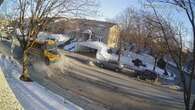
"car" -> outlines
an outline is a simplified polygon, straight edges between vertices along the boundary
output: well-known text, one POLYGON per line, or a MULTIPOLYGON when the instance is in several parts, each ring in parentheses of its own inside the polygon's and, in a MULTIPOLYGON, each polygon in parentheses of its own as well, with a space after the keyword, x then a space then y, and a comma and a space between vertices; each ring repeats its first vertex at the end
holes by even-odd
POLYGON ((117 72, 121 71, 124 67, 125 66, 121 64, 117 61, 114 61, 111 60, 107 61, 97 61, 97 63, 101 68, 105 68, 109 69, 114 70, 117 72))
POLYGON ((155 81, 158 77, 157 73, 155 71, 149 70, 145 69, 147 70, 137 71, 136 70, 137 78, 144 80, 149 79, 147 80, 155 81))

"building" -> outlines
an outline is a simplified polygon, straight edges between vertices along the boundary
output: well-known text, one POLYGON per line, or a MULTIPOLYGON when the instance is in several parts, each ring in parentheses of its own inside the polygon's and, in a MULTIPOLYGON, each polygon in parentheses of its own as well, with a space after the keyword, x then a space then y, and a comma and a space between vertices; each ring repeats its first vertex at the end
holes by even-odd
POLYGON ((114 23, 99 21, 94 20, 80 19, 72 19, 68 20, 63 18, 61 18, 52 22, 46 29, 46 31, 54 33, 60 33, 65 34, 69 33, 70 35, 75 37, 79 39, 79 38, 83 38, 86 39, 90 36, 86 34, 89 33, 90 30, 92 34, 90 37, 94 40, 100 41, 106 44, 107 44, 107 46, 114 48, 118 46, 119 39, 120 35, 120 29, 118 25, 114 23))

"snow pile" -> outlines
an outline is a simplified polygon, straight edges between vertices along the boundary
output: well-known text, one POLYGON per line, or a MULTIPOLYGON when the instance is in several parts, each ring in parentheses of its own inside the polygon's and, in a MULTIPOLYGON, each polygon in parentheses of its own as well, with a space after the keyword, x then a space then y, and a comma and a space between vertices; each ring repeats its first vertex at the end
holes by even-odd
POLYGON ((70 39, 69 37, 61 34, 51 34, 43 32, 40 32, 38 35, 37 40, 44 41, 50 39, 54 39, 58 44, 58 45, 62 44, 70 39))
POLYGON ((93 49, 100 50, 104 48, 107 48, 106 44, 103 43, 98 41, 87 41, 85 42, 78 42, 79 47, 80 46, 83 46, 88 47, 93 49))
POLYGON ((7 81, 6 80, 4 75, 0 67, 0 106, 1 110, 23 110, 23 109, 16 97, 12 91, 7 81))
POLYGON ((114 54, 112 54, 108 53, 108 49, 107 48, 103 48, 99 50, 98 50, 96 54, 96 59, 100 61, 107 61, 112 60, 117 61, 118 59, 118 55, 114 54))
POLYGON ((78 51, 82 51, 82 47, 86 47, 97 50, 100 50, 104 48, 107 48, 106 44, 103 43, 98 41, 92 41, 88 40, 90 41, 78 42, 73 42, 69 44, 64 47, 64 50, 74 52, 78 51))
POLYGON ((15 94, 17 98, 23 107, 24 109, 31 110, 83 110, 83 109, 74 104, 60 96, 52 92, 35 82, 24 82, 20 80, 19 81, 20 74, 22 70, 22 66, 15 60, 11 57, 5 57, 2 55, 0 55, 0 66, 2 69, 3 73, 4 73, 9 84, 11 88, 15 94))
POLYGON ((70 43, 70 44, 65 46, 64 49, 66 51, 74 52, 77 51, 77 42, 72 42, 74 43, 70 43))

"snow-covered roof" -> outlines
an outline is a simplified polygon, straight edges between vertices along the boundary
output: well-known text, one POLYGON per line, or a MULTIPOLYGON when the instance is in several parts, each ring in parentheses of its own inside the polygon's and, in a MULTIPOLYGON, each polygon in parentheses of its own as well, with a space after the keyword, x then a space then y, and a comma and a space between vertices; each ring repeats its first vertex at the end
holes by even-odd
POLYGON ((101 42, 97 41, 88 41, 84 42, 78 42, 78 45, 87 47, 99 50, 103 48, 108 48, 107 45, 101 42))
POLYGON ((59 42, 63 41, 67 41, 69 38, 70 37, 60 34, 52 34, 44 32, 40 32, 38 35, 37 40, 44 40, 53 39, 59 42))

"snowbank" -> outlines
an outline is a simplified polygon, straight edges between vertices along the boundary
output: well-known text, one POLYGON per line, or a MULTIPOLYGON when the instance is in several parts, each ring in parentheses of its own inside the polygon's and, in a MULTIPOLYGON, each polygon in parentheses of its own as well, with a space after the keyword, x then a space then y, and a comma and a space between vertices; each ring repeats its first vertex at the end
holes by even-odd
POLYGON ((73 42, 69 44, 64 47, 64 50, 69 51, 73 51, 74 52, 78 51, 82 51, 82 47, 86 47, 97 50, 101 50, 103 48, 107 48, 107 47, 104 43, 97 41, 86 41, 84 42, 73 42))
POLYGON ((15 60, 11 57, 0 55, 0 66, 2 69, 3 73, 4 73, 9 84, 12 90, 15 94, 17 98, 23 107, 24 109, 29 110, 83 110, 83 109, 67 100, 60 96, 52 92, 35 82, 24 82, 20 80, 19 81, 20 74, 22 70, 22 66, 15 60))
POLYGON ((78 42, 79 47, 80 46, 83 46, 91 48, 98 50, 105 48, 107 48, 106 44, 103 43, 98 41, 88 41, 84 42, 78 42))
POLYGON ((71 43, 70 44, 65 46, 64 49, 65 51, 76 52, 77 50, 77 43, 75 42, 71 43))
POLYGON ((1 110, 23 110, 23 109, 16 97, 12 91, 7 81, 6 80, 4 75, 0 67, 0 106, 1 110))
POLYGON ((41 41, 44 41, 50 39, 55 39, 53 40, 57 41, 58 45, 60 45, 64 43, 70 39, 70 37, 60 34, 51 34, 43 32, 40 32, 38 35, 37 39, 41 41))

